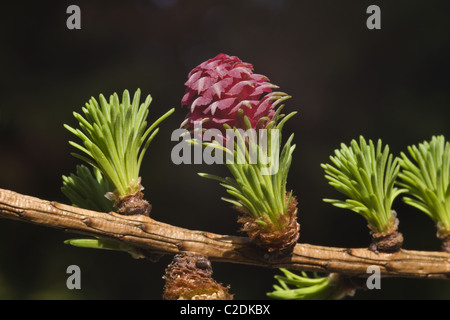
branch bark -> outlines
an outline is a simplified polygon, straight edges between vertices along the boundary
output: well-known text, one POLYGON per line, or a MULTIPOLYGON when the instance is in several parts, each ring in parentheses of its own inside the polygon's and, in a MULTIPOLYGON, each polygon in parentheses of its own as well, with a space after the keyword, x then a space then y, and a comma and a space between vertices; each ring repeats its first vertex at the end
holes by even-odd
POLYGON ((58 228, 64 231, 114 239, 139 248, 144 252, 153 252, 163 254, 175 254, 183 252, 192 252, 206 256, 213 261, 252 265, 271 268, 287 268, 293 270, 315 271, 329 273, 335 272, 358 277, 367 277, 367 268, 372 265, 380 267, 382 276, 387 277, 450 279, 450 253, 425 251, 401 250, 395 253, 376 253, 364 248, 337 248, 298 243, 295 247, 292 255, 276 261, 270 261, 245 237, 222 235, 201 231, 194 231, 162 223, 145 216, 124 216, 113 212, 109 213, 96 212, 20 194, 9 190, 0 189, 0 217, 38 224, 44 226, 58 228))

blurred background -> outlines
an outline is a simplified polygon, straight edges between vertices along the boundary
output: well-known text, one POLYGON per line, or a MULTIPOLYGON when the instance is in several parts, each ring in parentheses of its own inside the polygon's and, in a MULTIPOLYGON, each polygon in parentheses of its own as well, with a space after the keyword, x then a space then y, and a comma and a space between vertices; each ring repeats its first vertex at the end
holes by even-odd
MULTIPOLYGON (((154 120, 170 108, 177 107, 176 111, 161 127, 146 156, 141 173, 147 198, 153 205, 152 218, 178 226, 217 233, 238 235, 237 213, 219 198, 227 193, 218 183, 198 177, 197 171, 227 176, 226 168, 218 165, 173 165, 169 154, 176 143, 170 140, 171 133, 184 119, 186 112, 180 105, 188 72, 200 63, 222 52, 233 55, 253 64, 256 72, 267 76, 284 91, 292 95, 285 110, 300 112, 285 126, 284 133, 294 132, 297 147, 287 185, 299 199, 299 221, 301 225, 300 242, 339 247, 366 247, 371 240, 364 218, 324 203, 323 197, 341 197, 325 180, 320 164, 325 162, 342 141, 347 143, 361 135, 371 139, 381 138, 396 155, 410 146, 440 133, 450 139, 450 53, 448 1, 403 1, 226 0, 220 1, 132 0, 127 1, 89 1, 11 2, 2 2, 0 66, 0 188, 59 202, 68 202, 61 192, 62 176, 70 174, 80 162, 69 154, 74 150, 67 142, 73 138, 62 124, 77 125, 71 113, 79 110, 90 97, 140 88, 145 95, 152 94, 149 119, 154 120), (377 4, 381 9, 381 30, 367 30, 367 6, 377 4), (81 30, 67 30, 67 6, 77 4, 81 10, 81 30)), ((133 259, 125 253, 75 248, 63 244, 64 240, 78 236, 47 228, 3 219, 0 223, 0 299, 161 299, 164 269, 172 259, 167 255, 156 263, 133 259), (66 268, 73 263, 81 267, 82 290, 66 289, 66 268)), ((237 299, 266 299, 265 293, 271 290, 277 270, 213 262, 215 280, 230 286, 237 299)), ((450 299, 450 283, 446 281, 399 279, 382 279, 382 290, 361 291, 352 299, 450 299)), ((441 250, 434 223, 421 212, 406 206, 398 199, 394 204, 400 220, 399 228, 405 238, 404 249, 441 250)))

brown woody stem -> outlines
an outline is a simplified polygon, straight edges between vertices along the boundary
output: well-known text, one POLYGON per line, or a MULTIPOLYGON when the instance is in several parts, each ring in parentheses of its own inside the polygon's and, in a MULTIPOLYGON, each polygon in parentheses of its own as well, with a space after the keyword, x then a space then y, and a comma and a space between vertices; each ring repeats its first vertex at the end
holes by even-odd
POLYGON ((298 243, 294 249, 292 255, 276 261, 265 261, 248 238, 216 234, 200 231, 194 231, 162 223, 142 215, 132 216, 125 216, 114 213, 104 213, 87 210, 19 194, 8 190, 0 189, 0 217, 28 222, 44 226, 58 228, 65 231, 115 239, 148 251, 165 254, 176 254, 186 252, 193 252, 207 257, 212 261, 252 265, 273 268, 286 268, 290 269, 331 273, 341 273, 353 276, 367 277, 367 267, 372 266, 379 266, 382 276, 396 277, 450 279, 450 253, 442 252, 403 250, 393 253, 377 253, 364 248, 353 249, 318 246, 298 243))

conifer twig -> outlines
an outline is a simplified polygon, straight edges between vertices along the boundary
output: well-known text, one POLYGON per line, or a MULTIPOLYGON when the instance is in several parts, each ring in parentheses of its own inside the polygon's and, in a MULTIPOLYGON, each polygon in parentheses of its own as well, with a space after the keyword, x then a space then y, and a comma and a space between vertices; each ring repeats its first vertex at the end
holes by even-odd
POLYGON ((295 246, 292 255, 275 261, 264 259, 264 253, 260 251, 245 237, 222 235, 201 231, 194 231, 159 222, 145 216, 125 216, 114 213, 105 213, 92 211, 24 195, 8 190, 0 189, 0 217, 38 224, 44 226, 58 228, 68 232, 114 239, 140 249, 145 257, 147 252, 166 254, 175 254, 183 252, 194 252, 205 256, 214 261, 252 265, 271 268, 282 268, 329 273, 333 272, 362 277, 367 277, 367 267, 378 266, 383 277, 391 277, 450 279, 450 253, 440 252, 403 250, 393 253, 376 253, 364 248, 349 249, 319 246, 299 243, 295 246))

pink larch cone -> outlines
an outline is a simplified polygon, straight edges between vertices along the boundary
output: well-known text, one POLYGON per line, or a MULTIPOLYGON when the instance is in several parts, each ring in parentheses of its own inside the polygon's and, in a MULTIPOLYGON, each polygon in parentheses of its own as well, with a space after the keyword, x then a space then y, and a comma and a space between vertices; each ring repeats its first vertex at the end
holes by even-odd
POLYGON ((196 121, 202 121, 202 127, 206 129, 215 128, 224 133, 223 125, 227 124, 231 127, 241 128, 243 126, 239 123, 238 112, 240 108, 248 118, 253 128, 263 128, 273 117, 275 113, 274 108, 281 95, 286 95, 279 92, 272 92, 273 89, 278 87, 268 82, 268 78, 262 75, 253 73, 253 65, 243 62, 238 57, 220 54, 215 57, 202 63, 191 71, 188 76, 188 80, 185 84, 187 88, 182 101, 182 106, 188 106, 190 110, 181 127, 193 128, 196 121))

